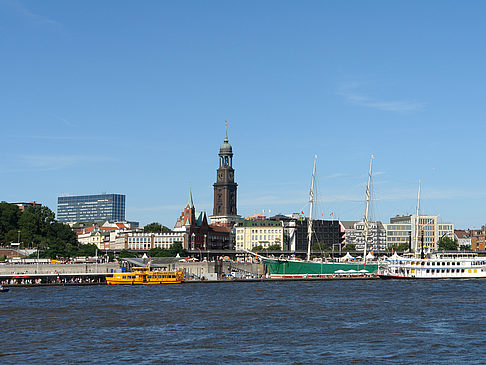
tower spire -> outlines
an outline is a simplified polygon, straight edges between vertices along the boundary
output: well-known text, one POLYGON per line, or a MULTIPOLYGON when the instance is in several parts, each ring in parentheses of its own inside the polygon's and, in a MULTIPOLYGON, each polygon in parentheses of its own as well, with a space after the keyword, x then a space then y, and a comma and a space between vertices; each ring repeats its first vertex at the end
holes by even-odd
POLYGON ((227 133, 228 123, 229 122, 225 121, 225 137, 224 142, 228 143, 228 137, 227 133))
POLYGON ((188 202, 187 204, 191 209, 195 207, 194 206, 192 196, 191 188, 189 189, 188 202))

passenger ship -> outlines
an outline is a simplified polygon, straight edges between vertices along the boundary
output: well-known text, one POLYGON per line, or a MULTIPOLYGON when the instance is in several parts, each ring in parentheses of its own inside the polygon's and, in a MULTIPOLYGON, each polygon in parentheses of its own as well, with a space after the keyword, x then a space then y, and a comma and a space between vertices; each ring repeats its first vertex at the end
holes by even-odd
POLYGON ((406 257, 402 257, 395 254, 387 260, 389 262, 378 271, 378 276, 383 279, 463 279, 486 278, 486 257, 479 257, 473 253, 428 253, 425 258, 406 257))
POLYGON ((182 283, 184 280, 184 273, 182 270, 162 271, 156 270, 154 271, 150 270, 150 266, 146 267, 133 267, 133 272, 123 273, 115 273, 112 275, 106 277, 106 281, 108 285, 147 285, 170 284, 182 283))

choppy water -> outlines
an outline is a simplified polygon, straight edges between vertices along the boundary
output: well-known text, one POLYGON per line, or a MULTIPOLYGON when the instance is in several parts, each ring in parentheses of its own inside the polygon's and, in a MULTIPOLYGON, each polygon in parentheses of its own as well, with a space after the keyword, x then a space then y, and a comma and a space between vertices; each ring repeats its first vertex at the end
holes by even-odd
POLYGON ((0 363, 122 363, 306 363, 486 363, 486 281, 347 281, 228 283, 141 287, 59 287, 13 288, 7 293, 0 293, 0 363))

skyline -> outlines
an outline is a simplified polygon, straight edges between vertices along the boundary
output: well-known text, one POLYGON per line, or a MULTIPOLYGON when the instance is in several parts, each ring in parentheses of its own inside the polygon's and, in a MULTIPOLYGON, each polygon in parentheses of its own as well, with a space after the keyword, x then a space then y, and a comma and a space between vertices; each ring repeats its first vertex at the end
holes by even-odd
POLYGON ((456 228, 477 228, 486 223, 486 192, 481 133, 486 117, 483 105, 486 52, 481 46, 486 27, 482 20, 486 4, 475 0, 466 5, 452 1, 392 3, 384 2, 263 2, 227 3, 222 1, 173 3, 149 1, 142 3, 129 2, 69 3, 58 1, 0 1, 0 46, 3 51, 0 96, 4 142, 1 147, 2 200, 10 202, 35 200, 56 210, 57 196, 109 193, 126 194, 126 218, 146 224, 156 221, 172 228, 187 202, 187 194, 191 188, 196 209, 211 215, 219 148, 224 138, 224 120, 229 120, 228 135, 234 154, 235 181, 238 185, 238 214, 245 216, 271 209, 271 214, 301 212, 308 214, 308 198, 314 154, 318 154, 317 175, 319 205, 324 219, 359 220, 363 217, 369 158, 374 154, 374 200, 371 218, 385 222, 397 214, 415 213, 419 178, 422 182, 421 214, 439 215, 441 221, 453 223, 456 228))

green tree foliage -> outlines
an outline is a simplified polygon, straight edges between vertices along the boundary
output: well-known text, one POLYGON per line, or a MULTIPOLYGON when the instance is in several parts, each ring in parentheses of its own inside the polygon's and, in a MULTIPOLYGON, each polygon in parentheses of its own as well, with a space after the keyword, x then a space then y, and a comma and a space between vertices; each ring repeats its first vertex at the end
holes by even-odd
POLYGON ((316 242, 311 245, 311 249, 312 251, 321 252, 326 250, 326 245, 322 242, 316 242))
MULTIPOLYGON (((174 242, 169 249, 158 248, 158 247, 150 249, 147 254, 150 257, 175 257, 179 254, 180 257, 187 257, 187 251, 183 247, 181 242, 174 242)), ((120 258, 127 257, 136 257, 136 253, 134 256, 121 256, 123 252, 123 254, 134 254, 133 252, 122 250, 119 256, 120 258)))
POLYGON ((80 246, 75 233, 69 226, 55 221, 55 215, 48 207, 38 205, 27 207, 23 212, 15 205, 4 202, 0 202, 0 241, 5 244, 9 244, 13 242, 17 242, 20 230, 20 239, 24 247, 39 247, 42 251, 38 256, 53 258, 83 256, 94 256, 93 245, 89 247, 80 246))
POLYGON ((178 256, 177 255, 178 253, 180 257, 185 257, 187 256, 187 252, 183 247, 182 243, 180 242, 174 242, 169 250, 170 253, 172 257, 178 256))
POLYGON ((454 251, 458 249, 458 245, 457 240, 453 239, 449 238, 451 237, 444 236, 446 237, 441 237, 438 242, 438 249, 441 250, 450 251, 454 251))
POLYGON ((271 245, 266 248, 265 248, 261 245, 256 246, 252 248, 252 252, 265 251, 281 251, 281 247, 280 244, 275 244, 271 245))
POLYGON ((343 251, 356 251, 356 247, 355 244, 346 244, 343 249, 343 251))
POLYGON ((149 232, 160 233, 171 232, 171 231, 168 227, 164 226, 157 222, 154 222, 147 225, 143 227, 144 232, 149 232))
POLYGON ((125 249, 121 250, 118 256, 120 258, 133 258, 138 257, 138 254, 135 252, 130 251, 125 249))
POLYGON ((271 245, 265 250, 270 251, 281 251, 281 245, 279 244, 274 244, 272 245, 271 245))
POLYGON ((169 251, 168 249, 158 248, 153 248, 149 250, 147 254, 150 257, 169 257, 171 256, 169 251))
POLYGON ((4 202, 0 202, 0 242, 4 243, 17 242, 18 227, 19 229, 18 223, 21 213, 20 209, 15 205, 4 202), (7 233, 9 235, 6 237, 7 233), (15 233, 15 236, 12 234, 15 233))

